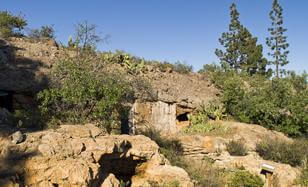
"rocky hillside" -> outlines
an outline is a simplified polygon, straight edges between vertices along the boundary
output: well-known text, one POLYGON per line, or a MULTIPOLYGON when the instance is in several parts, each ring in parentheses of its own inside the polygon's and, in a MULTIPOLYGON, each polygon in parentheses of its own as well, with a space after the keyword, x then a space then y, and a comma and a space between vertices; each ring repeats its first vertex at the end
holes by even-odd
MULTIPOLYGON (((220 121, 219 117, 203 126, 196 132, 187 128, 191 126, 191 118, 200 105, 209 103, 217 98, 221 94, 206 76, 189 72, 185 74, 177 72, 169 68, 161 69, 154 64, 146 64, 141 71, 135 74, 128 73, 125 65, 118 63, 105 63, 98 54, 95 58, 98 63, 104 63, 104 70, 119 72, 127 79, 140 79, 150 84, 152 98, 145 97, 141 94, 136 98, 135 103, 131 103, 130 120, 131 135, 111 135, 99 128, 95 124, 77 125, 61 124, 58 129, 31 132, 21 127, 22 121, 13 121, 15 128, 9 125, 11 113, 4 109, 0 109, 0 186, 57 186, 61 187, 70 186, 101 186, 105 187, 124 186, 140 187, 153 186, 205 186, 200 181, 210 181, 211 171, 206 174, 210 176, 200 176, 203 164, 210 162, 212 167, 218 168, 222 176, 233 175, 239 170, 247 171, 260 178, 261 182, 270 182, 262 172, 262 165, 267 164, 276 168, 272 172, 273 184, 280 187, 296 186, 294 181, 301 173, 300 165, 282 164, 279 160, 275 162, 261 157, 257 150, 257 144, 270 137, 273 141, 294 142, 293 140, 280 133, 255 125, 234 122, 220 121), (166 152, 159 141, 155 142, 146 136, 136 134, 147 128, 159 130, 166 140, 175 139, 176 143, 167 143, 169 147, 180 147, 179 155, 174 154, 168 158, 166 152), (228 146, 232 141, 239 142, 247 148, 245 154, 236 156, 231 154, 228 146), (186 160, 185 164, 171 161, 178 156, 186 160), (191 167, 200 168, 194 173, 190 172, 191 167), (184 169, 172 165, 182 165, 184 169)), ((12 38, 8 41, 0 40, 0 92, 1 106, 13 111, 18 108, 24 108, 29 110, 36 105, 34 97, 37 92, 48 86, 49 80, 49 73, 55 62, 66 55, 72 56, 76 54, 58 46, 53 40, 46 40, 34 41, 23 38, 12 38)), ((226 181, 223 186, 227 186, 231 183, 226 181)), ((211 112, 221 112, 219 108, 211 112)), ((195 118, 203 123, 202 118, 195 118)), ((227 176, 223 179, 229 180, 227 176)), ((218 116, 223 114, 214 114, 218 116)))
MULTIPOLYGON (((66 55, 73 56, 77 54, 73 51, 69 51, 57 45, 54 40, 46 39, 35 41, 25 38, 10 38, 10 40, 6 40, 0 39, 0 56, 1 60, 0 67, 0 90, 5 90, 28 95, 33 94, 47 86, 48 82, 48 75, 54 63, 66 55)), ((155 99, 168 103, 177 103, 187 107, 194 108, 203 102, 207 102, 219 94, 214 85, 206 77, 193 73, 183 74, 173 71, 169 68, 162 70, 155 66, 148 63, 138 75, 134 75, 126 74, 127 78, 130 79, 136 76, 149 82, 153 89, 153 93, 157 98, 155 99)), ((125 72, 125 68, 120 64, 114 63, 116 64, 105 63, 104 66, 108 71, 125 72)), ((99 57, 96 60, 101 64, 99 57)), ((139 98, 142 99, 149 99, 147 98, 139 98)))

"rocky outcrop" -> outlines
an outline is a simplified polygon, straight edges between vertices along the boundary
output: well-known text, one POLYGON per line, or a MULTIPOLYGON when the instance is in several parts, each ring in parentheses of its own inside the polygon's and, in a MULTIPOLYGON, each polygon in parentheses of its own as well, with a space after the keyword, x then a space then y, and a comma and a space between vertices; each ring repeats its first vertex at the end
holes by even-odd
POLYGON ((203 103, 207 104, 210 100, 215 99, 219 92, 212 83, 206 76, 197 73, 193 73, 183 74, 179 73, 170 71, 165 72, 157 71, 149 71, 142 76, 150 82, 153 88, 157 92, 158 100, 167 103, 174 103, 185 108, 193 108, 200 107, 198 106, 203 103))
POLYGON ((188 175, 183 169, 171 166, 168 161, 163 156, 159 154, 157 144, 145 136, 113 135, 104 135, 102 131, 93 125, 78 126, 68 125, 64 125, 58 129, 39 132, 27 133, 24 141, 18 144, 13 144, 8 138, 0 138, 0 176, 6 176, 7 181, 15 184, 19 182, 29 186, 57 186, 61 187, 66 186, 119 186, 120 183, 136 187, 150 186, 151 183, 168 183, 176 180, 183 186, 193 186, 188 175))
POLYGON ((262 159, 256 152, 256 144, 266 137, 270 137, 273 139, 279 139, 287 141, 293 141, 281 133, 269 130, 263 127, 256 125, 233 122, 220 122, 220 125, 227 127, 228 131, 226 134, 218 136, 194 135, 178 135, 177 137, 180 141, 183 147, 184 155, 190 159, 203 160, 206 158, 211 160, 215 166, 231 170, 237 168, 242 168, 251 172, 257 174, 265 180, 265 176, 261 172, 261 164, 268 164, 275 167, 273 178, 276 186, 285 187, 295 186, 294 181, 300 172, 298 168, 291 167, 290 165, 272 162, 272 161, 262 159), (248 149, 248 156, 232 156, 227 152, 226 147, 227 143, 232 140, 242 141, 248 149))
POLYGON ((233 168, 241 168, 258 175, 265 180, 265 175, 261 174, 261 168, 262 164, 267 164, 273 166, 275 169, 273 175, 273 184, 278 187, 287 187, 296 186, 294 182, 300 173, 300 170, 296 168, 291 167, 290 165, 272 162, 273 161, 264 160, 258 156, 255 152, 251 152, 246 156, 231 156, 226 152, 224 152, 219 155, 210 157, 215 160, 214 164, 219 167, 224 168, 232 169, 233 168))

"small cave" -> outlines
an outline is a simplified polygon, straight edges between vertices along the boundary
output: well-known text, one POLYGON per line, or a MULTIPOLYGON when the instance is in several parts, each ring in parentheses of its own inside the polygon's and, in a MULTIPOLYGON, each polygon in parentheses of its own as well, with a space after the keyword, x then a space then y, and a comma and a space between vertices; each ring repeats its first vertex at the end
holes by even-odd
POLYGON ((189 121, 188 114, 189 116, 189 112, 184 113, 179 115, 178 114, 176 118, 178 122, 182 122, 189 121))
POLYGON ((13 92, 11 91, 0 90, 0 107, 3 108, 4 108, 11 112, 13 111, 13 92))
POLYGON ((181 129, 189 126, 190 125, 189 116, 193 111, 193 110, 194 109, 183 106, 177 105, 176 112, 176 124, 178 129, 181 129))

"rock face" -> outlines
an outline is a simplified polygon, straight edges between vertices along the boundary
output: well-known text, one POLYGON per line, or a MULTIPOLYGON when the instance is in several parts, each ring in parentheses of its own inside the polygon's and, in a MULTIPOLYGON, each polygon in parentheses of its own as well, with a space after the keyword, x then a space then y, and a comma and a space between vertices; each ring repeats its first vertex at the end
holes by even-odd
POLYGON ((3 90, 13 91, 19 93, 24 92, 31 93, 35 93, 44 87, 47 83, 47 74, 52 64, 59 54, 60 53, 57 46, 47 41, 32 42, 29 40, 21 38, 10 38, 9 42, 0 39, 0 53, 1 59, 5 59, 6 63, 0 63, 0 89, 3 90))
POLYGON ((176 103, 180 106, 187 108, 194 108, 198 106, 203 103, 207 103, 211 100, 215 98, 219 92, 207 77, 203 75, 197 73, 193 73, 183 74, 175 72, 169 72, 151 71, 141 75, 150 82, 153 88, 157 92, 158 100, 167 103, 176 103))
POLYGON ((136 187, 150 186, 151 183, 168 183, 174 180, 180 182, 181 186, 193 186, 187 173, 181 168, 170 166, 168 161, 163 156, 159 154, 157 144, 146 137, 142 136, 116 135, 103 135, 102 131, 93 125, 78 126, 64 125, 59 129, 39 132, 28 133, 25 141, 16 145, 12 144, 9 139, 0 138, 0 174, 8 177, 9 181, 14 184, 18 183, 26 185, 30 187, 39 186, 57 186, 61 187, 66 186, 105 186, 103 187, 119 186, 120 183, 136 187))
POLYGON ((219 93, 209 79, 199 74, 194 73, 186 74, 182 74, 175 72, 162 72, 153 70, 143 74, 140 76, 149 82, 154 90, 157 94, 157 101, 145 101, 141 99, 134 103, 132 110, 132 127, 138 130, 150 126, 160 131, 165 134, 172 134, 189 125, 188 116, 191 113, 202 104, 207 104, 211 101, 216 99, 219 93))
POLYGON ((174 133, 177 131, 176 122, 176 104, 170 104, 159 101, 157 102, 152 102, 138 103, 138 102, 134 104, 131 110, 132 110, 131 123, 133 124, 131 125, 134 129, 133 132, 140 130, 141 130, 146 127, 152 126, 152 124, 155 124, 156 129, 165 133, 174 133))

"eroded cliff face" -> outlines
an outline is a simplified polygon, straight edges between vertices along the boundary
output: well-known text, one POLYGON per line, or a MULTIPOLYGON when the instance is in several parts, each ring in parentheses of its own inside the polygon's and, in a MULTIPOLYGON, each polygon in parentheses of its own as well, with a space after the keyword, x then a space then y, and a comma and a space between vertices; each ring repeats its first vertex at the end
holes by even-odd
POLYGON ((56 186, 60 187, 67 186, 102 186, 106 187, 111 186, 119 186, 120 183, 126 186, 138 187, 151 186, 152 183, 167 184, 177 181, 183 186, 194 186, 187 173, 181 168, 170 166, 169 162, 159 153, 157 144, 145 136, 113 135, 104 135, 102 131, 93 125, 87 125, 83 126, 75 125, 64 125, 58 129, 24 134, 24 138, 22 142, 18 144, 12 143, 12 140, 2 136, 0 139, 0 165, 1 185, 7 186, 17 184, 22 184, 30 187, 43 186, 56 186))
POLYGON ((131 129, 132 134, 145 130, 148 128, 154 128, 164 134, 174 134, 181 130, 189 125, 189 116, 194 110, 194 108, 189 108, 181 106, 176 103, 166 103, 161 101, 153 102, 140 102, 138 101, 133 104, 131 111, 130 121, 132 130, 131 129))

